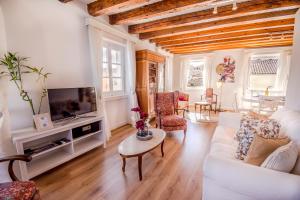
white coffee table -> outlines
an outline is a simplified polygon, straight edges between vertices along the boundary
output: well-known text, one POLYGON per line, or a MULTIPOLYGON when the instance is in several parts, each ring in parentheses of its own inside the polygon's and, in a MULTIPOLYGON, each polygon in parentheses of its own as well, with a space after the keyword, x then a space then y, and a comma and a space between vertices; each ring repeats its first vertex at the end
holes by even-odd
POLYGON ((161 150, 162 158, 164 155, 163 147, 164 145, 164 140, 166 136, 166 132, 160 129, 149 129, 153 134, 153 138, 150 140, 145 141, 141 141, 136 138, 136 134, 134 134, 128 137, 119 144, 118 149, 119 153, 121 156, 123 160, 123 165, 122 169, 124 173, 125 172, 126 160, 126 158, 134 157, 138 157, 138 162, 139 176, 140 182, 142 179, 142 156, 148 152, 152 151, 154 149, 160 145, 161 145, 161 150))

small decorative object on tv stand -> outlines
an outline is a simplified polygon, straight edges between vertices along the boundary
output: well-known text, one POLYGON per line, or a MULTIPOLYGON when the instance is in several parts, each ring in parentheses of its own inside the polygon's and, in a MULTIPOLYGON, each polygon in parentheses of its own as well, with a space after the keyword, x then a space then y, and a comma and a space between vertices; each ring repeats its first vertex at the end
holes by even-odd
POLYGON ((106 137, 104 131, 104 120, 102 116, 97 116, 92 118, 81 118, 66 124, 54 124, 54 128, 49 130, 40 131, 34 130, 36 129, 14 131, 12 134, 12 140, 16 148, 17 154, 24 154, 25 149, 27 153, 31 149, 40 147, 41 148, 32 154, 32 161, 28 163, 18 162, 20 170, 21 179, 26 180, 30 179, 45 172, 74 158, 102 145, 105 147, 106 143, 106 137), (52 143, 57 143, 57 145, 48 145, 52 143), (59 142, 61 141, 67 141, 65 142, 59 142))
POLYGON ((46 113, 42 114, 34 115, 33 117, 35 125, 38 131, 48 130, 54 128, 53 124, 51 120, 50 114, 49 113, 46 113))

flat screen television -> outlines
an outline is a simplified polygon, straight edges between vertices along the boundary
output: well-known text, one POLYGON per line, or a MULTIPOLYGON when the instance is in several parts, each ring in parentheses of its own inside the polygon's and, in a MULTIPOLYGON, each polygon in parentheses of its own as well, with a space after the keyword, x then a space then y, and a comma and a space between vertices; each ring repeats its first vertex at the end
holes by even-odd
POLYGON ((85 88, 72 88, 52 89, 48 89, 48 97, 50 109, 51 120, 56 121, 65 119, 78 116, 84 114, 93 112, 97 110, 96 101, 96 97, 95 88, 91 87, 87 87, 85 88))

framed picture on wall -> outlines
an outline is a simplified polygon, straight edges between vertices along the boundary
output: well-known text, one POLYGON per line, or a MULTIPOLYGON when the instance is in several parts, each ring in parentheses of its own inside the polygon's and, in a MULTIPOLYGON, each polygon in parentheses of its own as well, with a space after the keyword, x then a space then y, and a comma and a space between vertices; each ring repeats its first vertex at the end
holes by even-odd
POLYGON ((219 76, 219 82, 230 83, 234 83, 235 81, 235 75, 236 63, 234 59, 230 56, 226 56, 223 61, 223 62, 219 64, 216 68, 216 72, 219 76))
POLYGON ((54 128, 53 124, 51 120, 50 114, 48 113, 43 113, 45 114, 41 114, 35 115, 33 116, 34 122, 36 126, 36 128, 39 132, 40 131, 46 130, 54 128))

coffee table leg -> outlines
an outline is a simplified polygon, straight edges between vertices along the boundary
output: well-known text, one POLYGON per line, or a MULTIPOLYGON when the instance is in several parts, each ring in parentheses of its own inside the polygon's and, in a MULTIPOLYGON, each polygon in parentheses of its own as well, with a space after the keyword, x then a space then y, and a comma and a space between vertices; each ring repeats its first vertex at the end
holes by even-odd
POLYGON ((164 139, 161 144, 161 152, 163 158, 164 156, 164 148, 163 150, 164 144, 164 139))
POLYGON ((142 155, 141 155, 139 156, 138 157, 138 161, 139 175, 139 180, 142 181, 142 155))
POLYGON ((123 162, 122 171, 125 172, 126 160, 126 158, 124 157, 122 157, 123 162))

